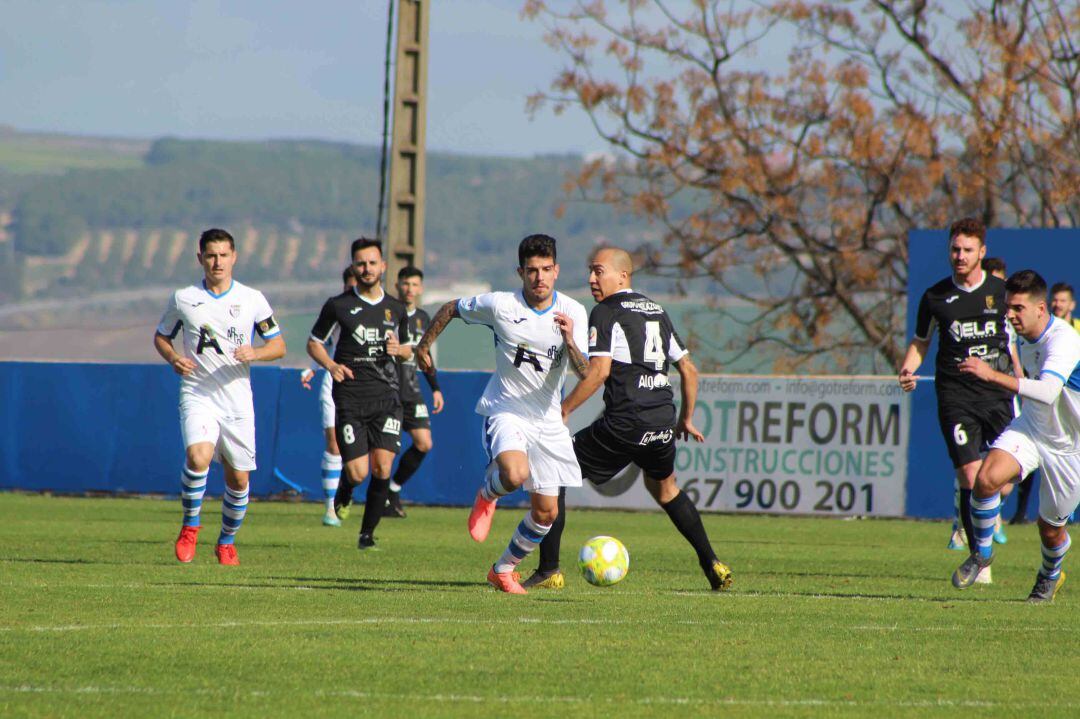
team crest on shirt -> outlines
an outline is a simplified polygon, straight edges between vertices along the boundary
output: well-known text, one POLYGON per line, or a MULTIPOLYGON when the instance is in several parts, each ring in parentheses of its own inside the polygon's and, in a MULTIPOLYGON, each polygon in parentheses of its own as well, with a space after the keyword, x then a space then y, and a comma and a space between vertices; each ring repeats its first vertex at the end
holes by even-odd
POLYGON ((392 321, 392 314, 390 309, 385 309, 385 320, 388 322, 392 321))
POLYGON ((986 307, 989 311, 995 309, 995 297, 992 295, 988 295, 985 297, 986 307))
POLYGON ((228 311, 230 316, 234 318, 238 318, 241 312, 241 305, 237 304, 232 304, 234 305, 230 305, 228 311))

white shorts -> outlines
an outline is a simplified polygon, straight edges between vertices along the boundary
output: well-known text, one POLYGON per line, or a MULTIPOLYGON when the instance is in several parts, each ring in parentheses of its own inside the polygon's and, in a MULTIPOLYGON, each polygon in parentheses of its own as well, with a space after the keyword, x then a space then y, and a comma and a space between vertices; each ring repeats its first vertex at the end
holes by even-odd
POLYGON ((331 374, 327 371, 323 371, 323 378, 320 386, 319 395, 322 419, 322 425, 323 429, 333 429, 335 426, 335 405, 332 396, 332 389, 333 379, 331 374))
POLYGON ((233 469, 240 471, 252 471, 256 469, 255 422, 254 416, 239 417, 226 415, 211 405, 198 402, 187 401, 180 405, 181 429, 185 448, 198 443, 208 442, 215 446, 214 460, 227 462, 233 469))
POLYGON ((1017 461, 1021 468, 1020 477, 1026 477, 1037 468, 1042 470, 1039 494, 1039 515, 1047 523, 1054 526, 1064 526, 1080 502, 1080 454, 1060 454, 1052 452, 1033 440, 1023 430, 1009 426, 993 443, 990 447, 1007 452, 1017 461))
POLYGON ((490 463, 500 454, 506 451, 521 451, 527 453, 529 465, 529 478, 523 487, 527 492, 556 497, 561 487, 582 487, 581 471, 575 456, 572 438, 566 425, 561 422, 540 422, 525 419, 509 413, 498 413, 485 418, 483 439, 490 463))

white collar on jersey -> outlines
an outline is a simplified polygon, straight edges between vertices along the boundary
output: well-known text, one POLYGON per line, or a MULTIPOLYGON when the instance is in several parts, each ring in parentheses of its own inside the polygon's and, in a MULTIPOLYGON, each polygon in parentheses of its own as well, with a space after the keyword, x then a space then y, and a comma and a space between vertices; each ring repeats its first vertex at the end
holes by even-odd
POLYGON ((558 300, 558 292, 554 290, 553 291, 551 304, 546 308, 542 310, 538 310, 531 306, 525 298, 524 295, 523 290, 520 289, 516 291, 516 295, 523 305, 537 315, 543 315, 550 311, 555 307, 558 300))
MULTIPOLYGON (((380 295, 377 299, 370 299, 360 294, 358 290, 357 286, 353 286, 353 291, 356 296, 363 301, 373 306, 381 302, 386 295, 385 291, 382 291, 380 295)), ((380 286, 380 290, 382 289, 380 286)))
POLYGON ((980 268, 982 275, 981 280, 975 285, 969 288, 958 284, 955 279, 955 275, 949 276, 955 288, 961 291, 968 293, 974 292, 983 286, 989 273, 980 268))
POLYGON ((627 293, 631 293, 635 291, 631 288, 626 288, 619 290, 611 294, 613 295, 627 293))

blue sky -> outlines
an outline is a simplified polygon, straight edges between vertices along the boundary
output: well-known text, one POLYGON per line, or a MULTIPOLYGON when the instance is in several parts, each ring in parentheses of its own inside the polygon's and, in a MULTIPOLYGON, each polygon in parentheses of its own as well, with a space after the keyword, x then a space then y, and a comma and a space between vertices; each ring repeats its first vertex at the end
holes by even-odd
MULTIPOLYGON (((316 138, 377 145, 380 138, 386 0, 314 0, 298 1, 250 0, 5 0, 0 11, 0 123, 27 130, 150 138, 164 135, 221 139, 316 138)), ((428 148, 468 153, 527 156, 541 153, 584 152, 604 149, 583 116, 571 112, 559 117, 544 112, 531 121, 525 111, 526 96, 546 87, 563 62, 542 40, 542 26, 519 19, 520 0, 438 0, 432 4, 428 148)))

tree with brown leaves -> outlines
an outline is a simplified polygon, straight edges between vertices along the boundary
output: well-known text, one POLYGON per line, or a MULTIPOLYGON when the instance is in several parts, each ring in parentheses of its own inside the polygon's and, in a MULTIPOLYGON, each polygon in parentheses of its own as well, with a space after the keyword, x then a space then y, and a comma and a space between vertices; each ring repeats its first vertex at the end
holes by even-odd
POLYGON ((654 272, 682 278, 703 278, 740 302, 744 311, 716 308, 737 316, 747 329, 725 345, 737 354, 764 345, 780 346, 772 370, 823 367, 846 372, 872 357, 875 370, 891 372, 901 362, 907 282, 907 233, 915 228, 943 227, 961 215, 975 215, 991 226, 1074 227, 1080 224, 1080 44, 1080 3, 1055 1, 779 0, 743 4, 717 0, 632 0, 559 3, 528 0, 523 15, 546 24, 548 40, 567 61, 550 89, 531 98, 530 107, 585 111, 614 156, 587 162, 569 186, 578 199, 613 203, 645 217, 656 231, 642 251, 654 272))

